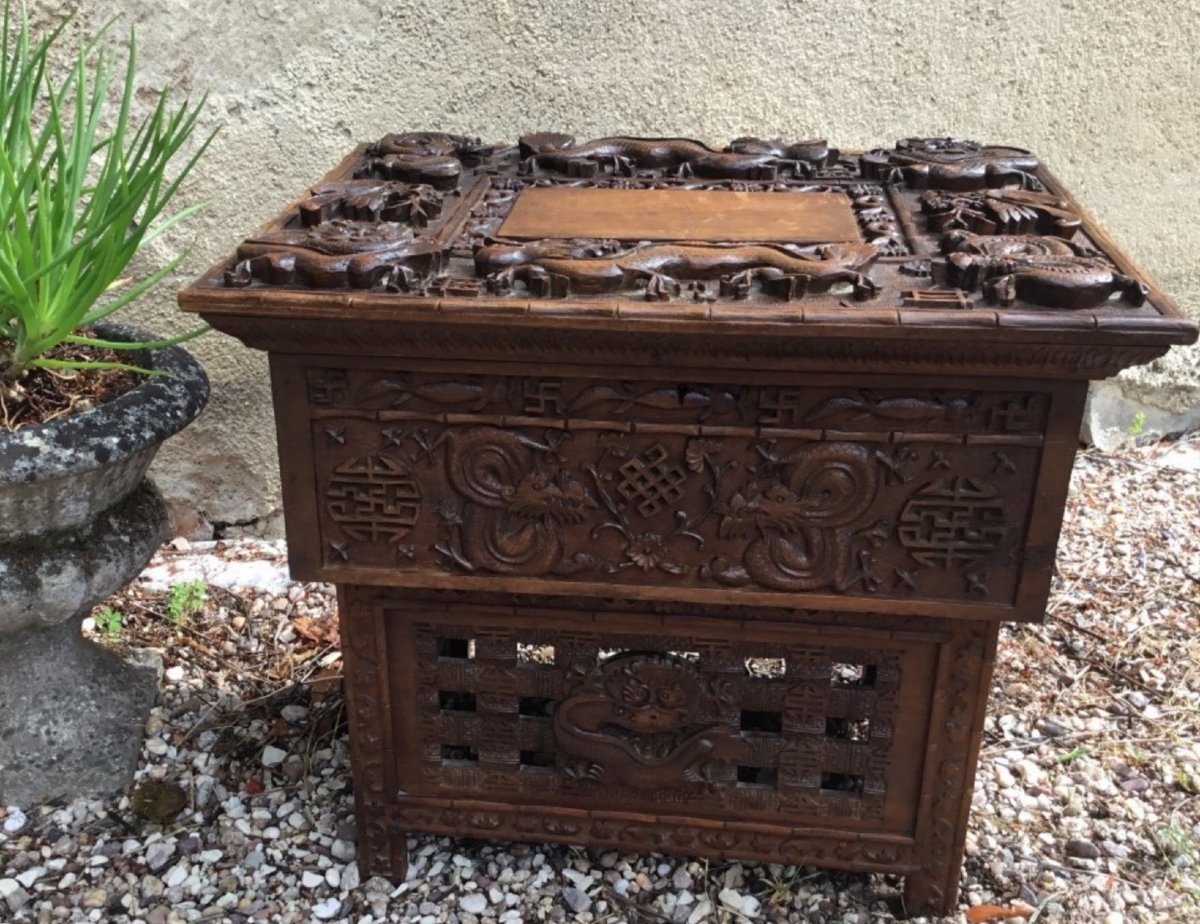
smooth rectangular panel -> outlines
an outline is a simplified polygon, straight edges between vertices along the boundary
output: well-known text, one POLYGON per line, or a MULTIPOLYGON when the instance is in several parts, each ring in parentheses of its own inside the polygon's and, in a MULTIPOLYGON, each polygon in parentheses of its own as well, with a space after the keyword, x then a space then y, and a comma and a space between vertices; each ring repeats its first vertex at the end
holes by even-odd
POLYGON ((521 192, 498 233, 503 238, 531 240, 546 238, 608 238, 632 241, 766 241, 804 244, 861 240, 849 199, 843 194, 820 191, 794 193, 717 190, 632 189, 553 187, 532 187, 521 192))

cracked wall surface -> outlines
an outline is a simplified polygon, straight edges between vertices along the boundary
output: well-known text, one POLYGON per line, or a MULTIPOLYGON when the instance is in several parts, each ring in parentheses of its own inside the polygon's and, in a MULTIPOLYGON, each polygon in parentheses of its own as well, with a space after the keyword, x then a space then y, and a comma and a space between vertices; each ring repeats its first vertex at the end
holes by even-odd
MULTIPOLYGON (((1194 2, 1164 5, 1009 0, 1005 3, 785 2, 590 2, 318 0, 300 4, 269 0, 38 0, 32 14, 41 25, 77 8, 76 32, 116 16, 114 39, 135 25, 140 43, 139 87, 147 92, 170 82, 178 93, 210 94, 202 128, 222 129, 185 189, 184 203, 211 200, 208 208, 147 255, 147 266, 192 248, 177 274, 136 308, 134 320, 165 333, 185 330, 192 320, 177 313, 173 294, 337 162, 355 142, 406 129, 435 129, 509 140, 528 130, 558 129, 584 138, 614 133, 680 135, 721 143, 740 135, 825 138, 842 147, 873 147, 911 135, 952 135, 1026 147, 1038 153, 1151 275, 1193 313, 1200 309, 1200 267, 1193 214, 1200 181, 1200 77, 1194 49, 1200 44, 1200 14, 1194 2)), ((167 496, 211 522, 244 523, 269 514, 280 503, 265 357, 214 333, 191 344, 213 379, 213 398, 203 419, 166 447, 155 466, 167 496)), ((1200 420, 1200 351, 1191 347, 1122 377, 1118 400, 1094 400, 1086 433, 1126 433, 1138 407, 1149 407, 1145 435, 1200 420)))

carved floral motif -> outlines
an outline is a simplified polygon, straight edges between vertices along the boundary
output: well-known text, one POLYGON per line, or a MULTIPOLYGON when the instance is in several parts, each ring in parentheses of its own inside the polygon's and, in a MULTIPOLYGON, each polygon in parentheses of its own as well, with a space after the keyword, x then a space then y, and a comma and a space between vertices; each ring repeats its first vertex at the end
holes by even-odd
POLYGON ((1009 600, 1019 577, 1017 525, 1029 514, 1029 494, 995 490, 996 477, 1032 485, 1048 399, 1039 394, 750 386, 487 375, 464 376, 313 369, 309 385, 325 500, 323 552, 330 565, 379 566, 636 586, 667 583, 678 587, 957 599, 1009 600), (965 584, 961 568, 986 564, 988 578, 965 584), (365 442, 377 454, 346 453, 365 442), (978 446, 964 444, 966 433, 980 433, 978 446), (635 433, 622 421, 638 417, 635 433))
POLYGON ((920 202, 931 229, 938 232, 965 230, 980 234, 997 234, 1008 235, 1022 233, 1050 234, 1067 239, 1071 238, 1082 224, 1080 217, 1065 201, 1048 193, 1014 189, 992 189, 966 192, 953 192, 930 190, 922 194, 920 202))

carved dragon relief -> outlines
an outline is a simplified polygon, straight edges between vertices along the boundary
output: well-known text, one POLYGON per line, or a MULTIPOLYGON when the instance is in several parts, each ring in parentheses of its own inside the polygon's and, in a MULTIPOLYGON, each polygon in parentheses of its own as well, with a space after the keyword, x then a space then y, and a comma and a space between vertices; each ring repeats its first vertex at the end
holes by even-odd
POLYGON ((476 166, 487 156, 495 151, 497 146, 484 144, 478 137, 432 132, 389 133, 368 150, 368 156, 362 168, 355 175, 359 177, 377 177, 429 184, 439 189, 453 189, 458 185, 464 166, 476 166))
POLYGON ((887 183, 904 181, 914 188, 964 191, 991 187, 1016 186, 1026 189, 1041 189, 1041 184, 1034 175, 1039 165, 1038 159, 1028 151, 1014 147, 984 146, 973 141, 949 138, 910 138, 899 141, 893 149, 876 149, 862 155, 859 161, 863 176, 887 183))
POLYGON ((568 134, 526 134, 516 146, 485 144, 475 137, 432 132, 390 133, 368 149, 350 176, 317 185, 280 226, 247 239, 223 274, 226 287, 270 285, 324 289, 360 289, 422 297, 625 297, 719 303, 829 295, 865 300, 885 294, 891 307, 1014 308, 1022 303, 1053 308, 1110 310, 1144 304, 1149 289, 1136 279, 1117 271, 1083 234, 1083 220, 1063 197, 1044 191, 1036 176, 1038 158, 1020 149, 946 138, 910 138, 849 160, 822 141, 785 142, 740 137, 721 149, 688 139, 612 137, 579 143, 568 134), (496 236, 522 190, 539 185, 724 191, 801 195, 815 191, 845 194, 857 222, 862 243, 708 242, 544 238, 526 242, 496 236), (922 235, 941 249, 946 259, 891 261, 919 250, 922 235), (926 286, 908 287, 908 274, 929 278, 926 286), (898 186, 924 191, 916 197, 898 186))
POLYGON ((410 226, 396 222, 367 222, 335 219, 304 228, 268 231, 246 240, 237 249, 238 262, 225 275, 226 286, 247 286, 256 280, 275 285, 306 285, 318 288, 370 288, 399 266, 407 267, 412 272, 426 273, 439 265, 444 248, 433 240, 414 232, 410 226))
POLYGON ((848 283, 860 299, 877 294, 878 286, 864 273, 879 255, 871 245, 850 243, 808 247, 758 244, 738 245, 680 243, 649 243, 623 249, 617 242, 590 240, 541 240, 524 243, 484 245, 474 254, 478 273, 486 275, 492 292, 510 292, 518 279, 536 294, 556 297, 613 292, 644 282, 647 299, 666 299, 681 292, 676 277, 691 279, 720 279, 721 294, 739 298, 748 297, 753 283, 759 280, 770 293, 786 298, 827 291, 838 283, 848 283))
POLYGON ((875 458, 865 446, 846 442, 831 442, 804 446, 779 457, 767 449, 759 449, 765 462, 757 476, 720 505, 719 536, 751 538, 739 564, 717 557, 705 569, 718 582, 738 586, 754 583, 780 591, 804 591, 831 586, 840 592, 861 580, 869 590, 877 580, 872 574, 870 550, 861 548, 859 562, 852 562, 853 541, 861 537, 868 546, 881 544, 889 535, 882 521, 856 534, 849 527, 872 507, 879 484, 875 458))
POLYGON ((773 180, 783 174, 804 177, 812 176, 825 166, 837 160, 838 152, 821 139, 789 143, 752 138, 738 138, 721 151, 694 140, 679 138, 608 137, 580 143, 571 135, 558 133, 535 133, 522 136, 519 141, 523 170, 529 174, 548 169, 573 177, 595 177, 607 167, 613 173, 628 175, 640 169, 661 169, 671 171, 674 175, 732 179, 773 180))
POLYGON ((1090 248, 1051 236, 1015 235, 982 236, 966 231, 952 231, 942 239, 941 246, 948 259, 948 279, 950 283, 971 290, 982 290, 985 296, 1007 306, 1018 300, 1054 308, 1083 309, 1099 307, 1116 294, 1135 306, 1144 302, 1148 289, 1143 283, 1117 271, 1108 261, 1090 248))
POLYGON ((435 550, 468 572, 478 569, 504 574, 567 574, 591 563, 584 553, 566 561, 560 524, 582 522, 597 504, 584 487, 564 468, 552 477, 535 465, 535 454, 554 453, 553 447, 515 432, 492 427, 480 427, 451 433, 446 458, 446 477, 465 501, 460 508, 446 501, 440 509, 447 537, 435 550))
POLYGON ((557 749, 568 758, 563 770, 573 778, 645 790, 713 784, 713 765, 735 761, 743 749, 735 729, 719 718, 735 704, 733 684, 703 680, 692 663, 671 654, 633 653, 613 656, 582 677, 575 690, 556 707, 553 718, 553 733, 557 749))

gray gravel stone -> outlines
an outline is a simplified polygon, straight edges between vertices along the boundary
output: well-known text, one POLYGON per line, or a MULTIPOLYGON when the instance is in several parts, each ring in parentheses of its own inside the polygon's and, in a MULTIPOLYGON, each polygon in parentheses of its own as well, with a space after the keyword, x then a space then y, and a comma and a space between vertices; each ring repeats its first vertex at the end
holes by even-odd
POLYGON ((1067 856, 1083 859, 1095 859, 1099 858, 1101 854, 1100 849, 1088 840, 1080 839, 1072 839, 1067 841, 1065 848, 1067 856))
POLYGON ((562 890, 562 896, 565 903, 576 914, 586 911, 590 909, 592 903, 588 894, 581 889, 574 887, 567 887, 562 890))

